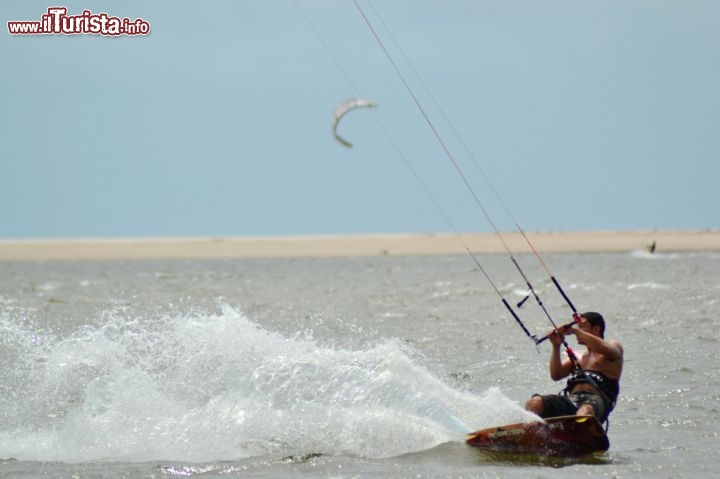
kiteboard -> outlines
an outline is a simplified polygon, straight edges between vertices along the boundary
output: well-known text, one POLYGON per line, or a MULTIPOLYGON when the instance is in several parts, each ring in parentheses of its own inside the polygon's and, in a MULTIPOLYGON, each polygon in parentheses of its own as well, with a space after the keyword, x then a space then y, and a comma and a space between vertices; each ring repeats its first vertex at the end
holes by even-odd
POLYGON ((606 434, 598 420, 593 416, 559 416, 561 417, 546 418, 542 421, 513 424, 485 429, 474 432, 468 435, 466 444, 491 452, 530 454, 541 456, 576 457, 602 454, 609 449, 610 444, 606 434))

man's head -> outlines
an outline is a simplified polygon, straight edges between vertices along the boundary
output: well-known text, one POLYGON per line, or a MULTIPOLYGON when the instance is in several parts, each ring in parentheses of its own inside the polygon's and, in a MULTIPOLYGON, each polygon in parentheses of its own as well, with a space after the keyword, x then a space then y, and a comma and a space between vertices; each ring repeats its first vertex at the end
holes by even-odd
POLYGON ((586 312, 579 315, 586 320, 590 327, 590 329, 597 327, 599 332, 598 336, 601 338, 604 338, 605 327, 605 323, 604 319, 600 313, 594 312, 586 312))

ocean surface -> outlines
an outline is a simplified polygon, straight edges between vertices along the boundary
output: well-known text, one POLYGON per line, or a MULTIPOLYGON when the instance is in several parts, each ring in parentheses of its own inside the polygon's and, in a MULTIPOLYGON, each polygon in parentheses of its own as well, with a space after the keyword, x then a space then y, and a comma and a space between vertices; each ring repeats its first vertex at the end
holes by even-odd
MULTIPOLYGON (((521 407, 532 392, 558 392, 563 386, 550 380, 547 369, 550 345, 535 346, 506 312, 498 296, 468 256, 143 261, 0 262, 0 474, 3 478, 354 477, 682 478, 717 477, 720 457, 720 253, 649 254, 637 252, 621 254, 564 254, 544 258, 579 310, 599 310, 608 321, 607 337, 620 340, 626 349, 620 400, 609 424, 610 450, 599 458, 576 460, 489 457, 463 444, 466 432, 531 418, 521 407)), ((518 255, 518 259, 557 323, 570 321, 570 312, 532 256, 518 255)), ((526 290, 507 255, 478 256, 504 297, 517 302, 526 290)), ((520 312, 531 332, 543 335, 551 324, 531 299, 520 312)))

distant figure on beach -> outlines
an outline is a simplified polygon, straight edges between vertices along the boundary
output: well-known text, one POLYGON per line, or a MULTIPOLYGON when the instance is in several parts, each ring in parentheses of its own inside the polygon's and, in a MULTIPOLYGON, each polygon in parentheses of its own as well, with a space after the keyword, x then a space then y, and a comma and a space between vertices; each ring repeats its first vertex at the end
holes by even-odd
POLYGON ((619 381, 623 366, 623 346, 617 341, 604 339, 605 324, 604 319, 599 313, 593 312, 581 313, 577 327, 563 326, 552 331, 547 335, 553 347, 550 359, 550 376, 555 382, 570 375, 562 394, 534 395, 526 402, 525 408, 542 417, 552 417, 568 415, 594 415, 601 423, 605 421, 615 405, 619 392, 619 381), (560 350, 566 335, 575 335, 579 344, 586 346, 586 350, 579 355, 578 362, 581 368, 576 368, 575 364, 569 357, 561 358, 560 350))
POLYGON ((656 246, 656 242, 654 241, 648 246, 648 250, 651 254, 655 252, 656 246))

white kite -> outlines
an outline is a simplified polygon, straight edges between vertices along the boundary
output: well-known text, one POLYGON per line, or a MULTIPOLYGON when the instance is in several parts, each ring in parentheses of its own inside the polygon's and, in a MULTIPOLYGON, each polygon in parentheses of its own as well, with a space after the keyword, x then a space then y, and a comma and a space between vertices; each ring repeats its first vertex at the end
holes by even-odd
POLYGON ((359 98, 355 98, 347 101, 338 106, 334 113, 333 118, 332 130, 335 137, 338 141, 348 148, 352 147, 351 143, 340 136, 337 132, 337 126, 342 117, 352 110, 361 107, 377 107, 376 103, 369 100, 359 98))

